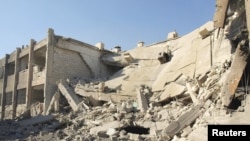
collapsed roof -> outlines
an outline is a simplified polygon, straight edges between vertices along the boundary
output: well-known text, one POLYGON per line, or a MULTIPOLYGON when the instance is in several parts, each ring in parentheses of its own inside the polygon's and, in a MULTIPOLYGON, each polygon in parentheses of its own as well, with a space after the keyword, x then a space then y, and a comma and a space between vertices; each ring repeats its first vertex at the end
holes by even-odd
MULTIPOLYGON (((21 130, 17 132, 26 137, 30 134, 22 132, 23 126, 31 125, 28 131, 37 130, 34 135, 40 132, 40 136, 32 137, 36 139, 43 139, 47 137, 51 139, 86 139, 105 139, 110 138, 111 140, 120 139, 139 140, 143 139, 154 140, 203 140, 207 138, 206 129, 208 124, 249 123, 249 107, 250 107, 248 83, 249 77, 249 38, 248 34, 250 30, 250 4, 248 0, 240 0, 236 2, 232 0, 217 0, 214 21, 210 21, 188 34, 180 37, 176 32, 169 33, 167 40, 146 46, 141 41, 135 49, 122 52, 119 47, 114 53, 108 51, 99 58, 108 69, 112 69, 113 74, 102 78, 88 79, 84 78, 75 80, 71 78, 63 78, 55 84, 58 89, 53 94, 46 106, 46 111, 39 111, 41 109, 37 103, 29 109, 33 118, 20 120, 26 117, 24 112, 15 123, 1 123, 0 126, 9 126, 11 129, 17 127, 21 130), (46 124, 51 124, 51 128, 45 128, 46 124), (46 133, 38 130, 41 128, 48 132, 46 133), (76 130, 80 132, 73 132, 76 130)), ((12 134, 7 131, 0 135, 4 139, 8 138, 3 134, 12 134)), ((4 71, 0 68, 0 76, 4 77, 4 71)), ((94 68, 86 62, 89 69, 94 68)), ((99 72, 95 70, 92 72, 99 72)))

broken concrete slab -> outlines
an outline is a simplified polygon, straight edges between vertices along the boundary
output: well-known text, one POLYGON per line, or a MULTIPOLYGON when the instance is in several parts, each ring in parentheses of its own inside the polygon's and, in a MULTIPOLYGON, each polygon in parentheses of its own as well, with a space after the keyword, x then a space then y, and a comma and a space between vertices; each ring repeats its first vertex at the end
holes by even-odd
POLYGON ((49 106, 48 107, 46 114, 46 115, 50 114, 51 110, 53 109, 53 105, 57 104, 56 105, 54 108, 55 111, 59 111, 59 102, 55 102, 58 101, 59 101, 60 97, 60 93, 58 92, 56 92, 54 96, 52 98, 49 106))
POLYGON ((145 95, 140 91, 142 90, 137 88, 136 90, 137 94, 137 99, 140 111, 142 112, 146 112, 148 108, 148 100, 147 100, 145 95))
POLYGON ((20 124, 18 125, 25 126, 32 125, 44 123, 51 121, 55 118, 53 115, 48 115, 44 116, 40 115, 41 116, 38 116, 24 120, 17 122, 20 124))
MULTIPOLYGON (((164 70, 162 70, 158 76, 157 77, 157 78, 152 85, 152 90, 153 92, 157 91, 161 91, 165 86, 166 84, 174 81, 178 79, 182 74, 179 72, 164 72, 164 70)), ((165 71, 167 71, 166 69, 165 71)))
POLYGON ((245 68, 247 64, 247 59, 249 55, 248 46, 246 45, 249 43, 244 40, 240 42, 237 47, 236 50, 233 61, 230 68, 224 83, 223 84, 221 95, 223 104, 225 106, 229 106, 234 96, 236 90, 245 68))
POLYGON ((175 135, 179 132, 185 127, 191 124, 201 113, 201 109, 202 105, 200 104, 198 105, 197 105, 192 108, 187 112, 180 116, 178 120, 171 122, 167 128, 166 128, 164 132, 168 135, 170 136, 174 136, 175 135))
POLYGON ((160 97, 156 99, 156 102, 162 102, 168 100, 170 98, 175 97, 182 94, 186 91, 186 87, 185 87, 174 82, 171 83, 165 87, 164 91, 161 93, 160 97))
POLYGON ((90 129, 89 133, 93 135, 96 135, 100 132, 105 132, 106 133, 110 128, 117 129, 122 127, 124 125, 119 122, 121 121, 113 121, 111 122, 105 123, 100 126, 97 126, 90 129))
POLYGON ((125 101, 129 99, 135 99, 135 96, 131 95, 125 95, 114 93, 110 93, 94 92, 87 92, 84 87, 84 86, 80 85, 82 84, 77 84, 75 88, 75 93, 81 96, 83 96, 89 98, 90 102, 95 106, 99 106, 100 105, 100 101, 111 101, 120 103, 118 102, 122 101, 125 101))
POLYGON ((197 94, 193 91, 190 83, 188 82, 187 81, 186 85, 188 92, 194 104, 198 104, 198 102, 199 102, 197 98, 197 94))
POLYGON ((78 109, 78 104, 80 103, 80 99, 79 98, 74 92, 72 88, 70 87, 69 86, 66 82, 67 81, 61 80, 58 84, 58 88, 62 94, 67 100, 69 104, 74 111, 77 111, 78 109))

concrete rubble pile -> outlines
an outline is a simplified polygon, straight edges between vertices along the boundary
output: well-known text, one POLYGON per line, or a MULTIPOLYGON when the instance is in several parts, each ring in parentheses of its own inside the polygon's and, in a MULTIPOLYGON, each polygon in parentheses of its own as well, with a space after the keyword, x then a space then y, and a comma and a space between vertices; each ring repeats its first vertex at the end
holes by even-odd
MULTIPOLYGON (((119 51, 112 55, 106 54, 102 61, 111 66, 119 67, 116 72, 105 78, 85 79, 81 79, 77 77, 71 78, 61 78, 56 84, 56 89, 45 110, 42 108, 41 103, 35 103, 31 106, 29 111, 23 113, 13 120, 7 120, 0 122, 0 140, 61 140, 68 141, 73 140, 80 141, 101 140, 120 141, 124 140, 135 141, 139 140, 150 141, 197 141, 207 140, 207 125, 212 124, 249 124, 250 106, 249 86, 248 82, 250 65, 248 64, 249 48, 249 37, 247 33, 249 30, 249 21, 244 23, 238 22, 243 18, 250 20, 249 13, 249 8, 246 4, 250 1, 239 0, 237 4, 232 1, 223 1, 217 0, 215 17, 214 22, 208 22, 199 28, 188 34, 180 38, 176 32, 169 33, 166 41, 161 42, 145 47, 143 42, 139 42, 136 48, 125 52, 120 52, 120 47, 116 47, 119 51), (229 6, 231 14, 226 13, 229 6)), ((91 70, 91 65, 88 65, 88 69, 91 70)))
MULTIPOLYGON (((153 95, 149 87, 142 85, 138 89, 136 98, 129 100, 121 100, 121 102, 115 102, 110 98, 99 99, 93 98, 98 105, 93 105, 88 95, 82 96, 74 94, 79 99, 76 105, 70 103, 70 95, 60 94, 59 100, 59 112, 55 112, 51 111, 52 115, 42 116, 42 115, 31 118, 13 121, 2 122, 0 126, 10 129, 1 128, 1 135, 2 139, 7 136, 11 139, 20 138, 24 138, 32 140, 115 140, 183 140, 204 140, 206 136, 207 124, 218 124, 217 118, 226 123, 234 121, 232 114, 241 115, 245 108, 249 108, 249 96, 245 99, 246 103, 237 109, 232 113, 227 110, 223 107, 219 93, 221 89, 221 82, 226 71, 230 66, 230 62, 226 62, 221 66, 214 67, 202 76, 195 79, 191 79, 185 76, 185 87, 181 95, 184 95, 179 100, 178 96, 165 103, 160 103, 153 95), (76 111, 74 106, 77 106, 76 111)), ((68 91, 72 91, 81 84, 72 85, 69 81, 61 81, 58 86, 63 82, 68 91)), ((86 90, 99 92, 100 88, 100 83, 96 82, 95 85, 93 83, 86 88, 86 90)), ((99 95, 110 95, 110 93, 99 93, 99 95)), ((60 93, 63 93, 59 87, 60 93)))

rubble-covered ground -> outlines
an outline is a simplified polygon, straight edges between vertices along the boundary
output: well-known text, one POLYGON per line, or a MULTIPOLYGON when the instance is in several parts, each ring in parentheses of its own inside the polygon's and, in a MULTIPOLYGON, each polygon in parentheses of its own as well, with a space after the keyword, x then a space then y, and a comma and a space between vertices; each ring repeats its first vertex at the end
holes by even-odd
MULTIPOLYGON (((69 141, 73 140, 80 141, 103 141, 101 140, 113 141, 206 141, 208 137, 207 133, 208 125, 229 124, 250 124, 249 69, 249 39, 246 31, 244 9, 243 0, 238 2, 230 1, 231 13, 225 17, 220 21, 227 21, 222 26, 226 25, 226 30, 214 28, 213 22, 209 22, 185 36, 178 38, 175 37, 148 47, 138 47, 123 54, 131 57, 129 64, 107 79, 97 80, 61 80, 58 84, 58 90, 53 97, 47 111, 42 110, 39 103, 35 103, 30 110, 32 117, 28 117, 26 112, 21 116, 14 120, 6 120, 0 122, 0 140, 56 140, 69 141), (46 114, 42 115, 44 111, 46 114)), ((224 1, 220 1, 216 4, 219 8, 223 7, 224 1)), ((112 58, 106 57, 112 61, 112 58)))
MULTIPOLYGON (((211 69, 207 74, 207 78, 200 87, 196 81, 185 77, 185 82, 191 85, 191 91, 197 94, 195 98, 193 98, 184 94, 180 97, 176 97, 164 102, 158 102, 157 97, 150 92, 150 88, 142 86, 136 96, 142 93, 147 99, 147 107, 144 109, 137 97, 136 99, 124 100, 120 102, 106 101, 100 101, 99 106, 93 106, 88 98, 80 96, 81 100, 77 111, 73 111, 69 103, 65 97, 60 97, 60 106, 59 104, 60 113, 56 112, 46 116, 40 115, 31 118, 27 118, 12 120, 7 120, 0 123, 0 140, 61 140, 69 141, 74 140, 84 141, 101 140, 109 140, 113 141, 120 140, 128 140, 135 141, 139 140, 152 141, 156 140, 161 141, 169 140, 188 141, 207 140, 207 124, 248 124, 250 121, 249 117, 250 99, 246 85, 239 86, 237 90, 236 97, 232 104, 231 108, 223 108, 220 93, 221 82, 224 78, 227 67, 223 66, 218 66, 211 69)), ((95 83, 91 88, 88 83, 88 88, 93 90, 98 89, 99 83, 95 83)), ((68 84, 73 90, 78 84, 72 84, 69 80, 68 84)))

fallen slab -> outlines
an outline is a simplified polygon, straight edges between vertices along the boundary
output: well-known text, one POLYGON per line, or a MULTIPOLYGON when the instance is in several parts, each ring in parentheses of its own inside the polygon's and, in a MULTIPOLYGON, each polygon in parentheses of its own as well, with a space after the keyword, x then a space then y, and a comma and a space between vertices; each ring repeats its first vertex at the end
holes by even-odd
POLYGON ((166 86, 164 91, 163 92, 157 100, 156 102, 162 102, 168 100, 170 98, 175 97, 182 94, 186 91, 186 87, 178 84, 174 82, 171 82, 170 84, 166 86))
POLYGON ((165 132, 168 136, 172 136, 171 137, 175 135, 179 132, 185 127, 189 125, 193 122, 195 121, 195 120, 201 113, 202 104, 198 104, 200 105, 197 105, 192 108, 187 112, 185 113, 176 121, 171 122, 167 128, 166 128, 165 132))
POLYGON ((52 115, 47 115, 43 116, 45 115, 42 115, 38 116, 24 120, 18 122, 20 126, 25 126, 39 124, 48 122, 54 119, 54 116, 52 115))
POLYGON ((81 102, 76 94, 75 94, 73 89, 69 87, 69 86, 66 82, 65 80, 61 80, 58 84, 58 87, 63 96, 66 98, 69 104, 74 111, 77 111, 78 109, 78 104, 81 102))
POLYGON ((91 128, 89 133, 93 135, 96 135, 100 132, 105 132, 106 133, 110 128, 115 129, 123 127, 122 126, 122 124, 118 121, 111 121, 113 122, 109 122, 104 124, 100 126, 98 126, 91 128))
POLYGON ((234 96, 236 90, 245 68, 247 64, 247 59, 249 55, 248 47, 244 44, 249 43, 244 40, 240 42, 237 47, 236 50, 233 61, 230 68, 229 67, 229 72, 223 84, 221 95, 222 101, 224 106, 229 106, 234 96))
POLYGON ((116 103, 119 103, 121 101, 125 101, 129 99, 135 99, 135 96, 129 95, 123 95, 115 93, 110 93, 94 92, 89 92, 85 90, 84 86, 80 85, 82 84, 77 84, 75 88, 75 93, 81 96, 86 97, 90 100, 91 104, 95 106, 96 104, 96 106, 100 105, 100 101, 112 101, 116 103))
POLYGON ((52 98, 52 99, 49 105, 47 110, 46 115, 50 114, 51 110, 53 109, 53 105, 57 104, 56 105, 54 108, 55 111, 58 111, 59 109, 59 102, 55 102, 58 101, 59 101, 60 97, 60 93, 58 92, 56 92, 52 98), (56 107, 58 108, 55 108, 56 107))

